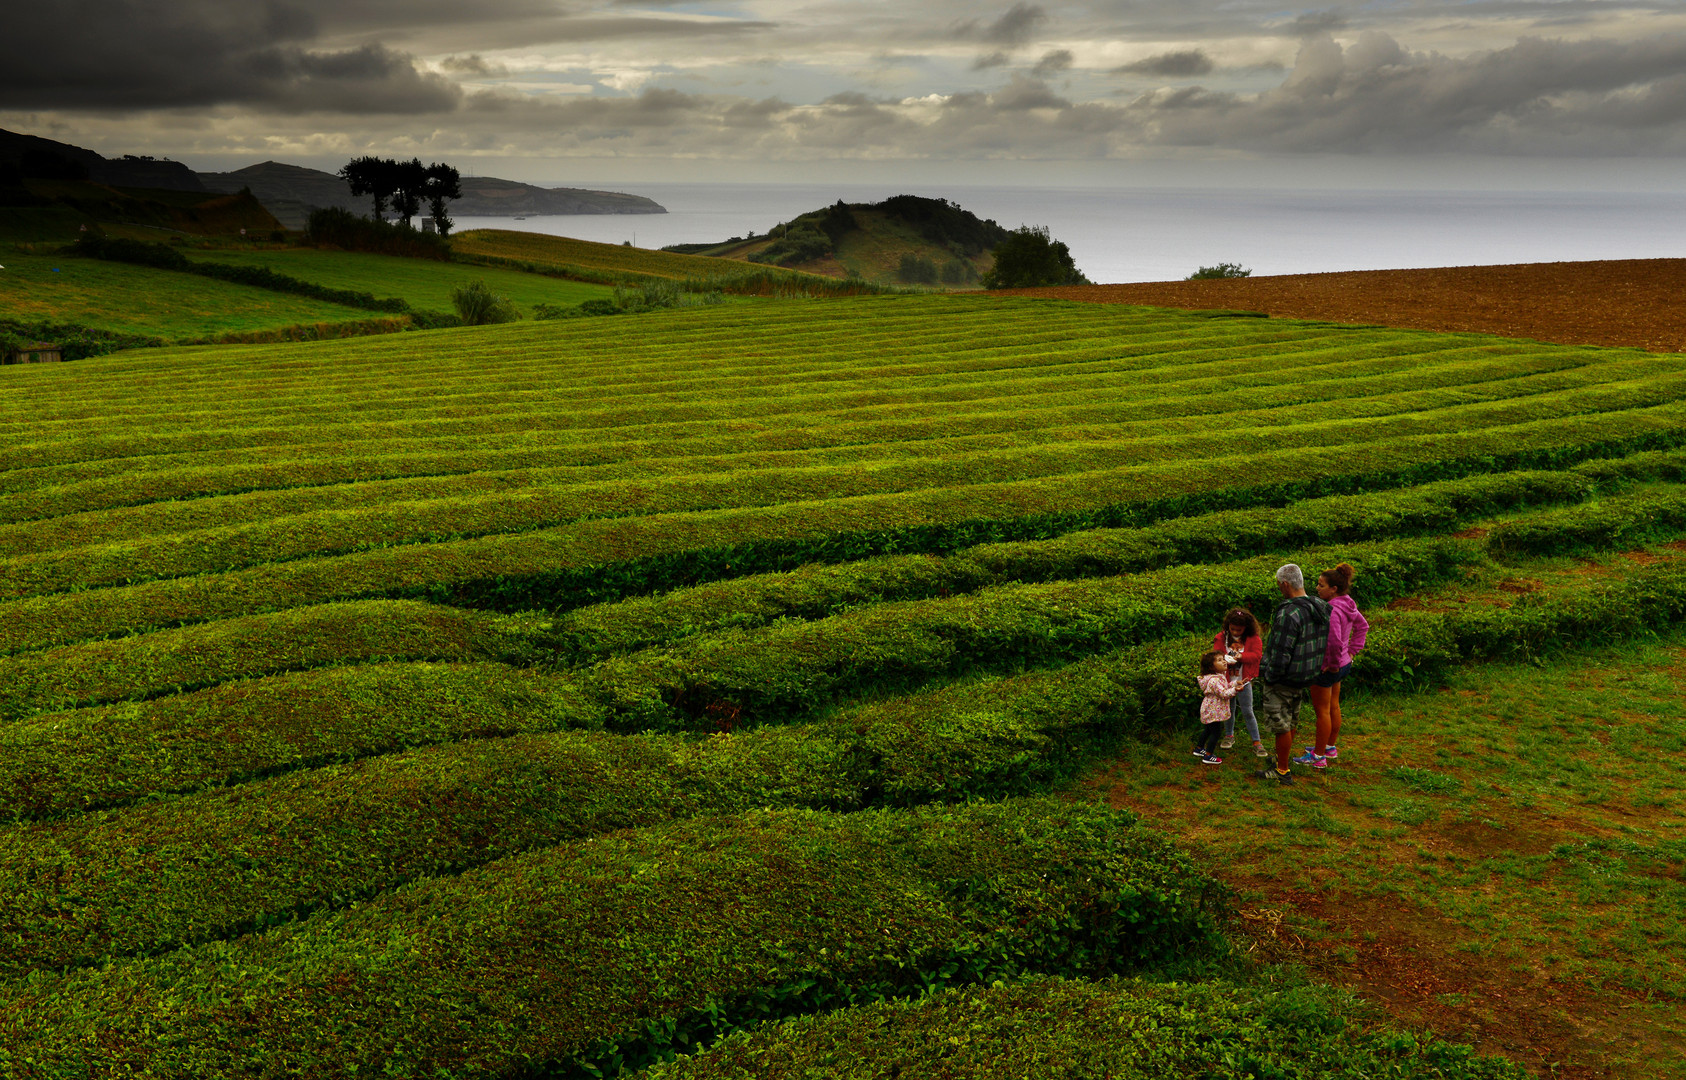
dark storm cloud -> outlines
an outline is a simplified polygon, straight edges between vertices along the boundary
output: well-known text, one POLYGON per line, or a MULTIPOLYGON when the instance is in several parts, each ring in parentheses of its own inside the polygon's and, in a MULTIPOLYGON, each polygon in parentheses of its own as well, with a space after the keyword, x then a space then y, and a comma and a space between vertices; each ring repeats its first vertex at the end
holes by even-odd
POLYGON ((1041 78, 1069 70, 1075 62, 1075 56, 1069 49, 1051 50, 1043 55, 1031 71, 1034 76, 1041 78))
POLYGON ((979 39, 992 44, 1007 46, 1019 46, 1029 42, 1037 30, 1048 18, 1046 11, 1039 5, 1018 2, 992 22, 984 23, 977 19, 969 19, 957 25, 954 30, 954 36, 969 39, 979 39))
MULTIPOLYGON (((73 0, 19 5, 5 15, 6 60, 0 67, 0 108, 121 110, 242 105, 263 111, 413 114, 454 110, 462 94, 451 80, 421 69, 410 54, 385 43, 357 42, 357 32, 386 30, 388 39, 423 36, 430 28, 459 41, 471 31, 480 48, 501 44, 579 43, 620 39, 703 38, 747 34, 770 28, 771 23, 727 20, 699 21, 648 16, 572 17, 553 0, 496 0, 492 3, 300 0, 73 0)), ((497 71, 474 54, 441 66, 454 74, 487 75, 497 71)))
POLYGON ((1127 74, 1141 74, 1165 77, 1193 77, 1208 74, 1215 69, 1215 64, 1203 51, 1196 49, 1164 53, 1113 69, 1114 73, 1127 74))
POLYGON ((305 9, 282 3, 126 3, 121 0, 81 0, 70 3, 39 3, 20 7, 7 14, 7 58, 0 66, 0 98, 8 107, 119 109, 244 104, 286 112, 318 110, 359 113, 412 113, 454 108, 461 94, 447 79, 418 71, 410 56, 375 44, 340 50, 308 48, 319 31, 319 20, 305 9))
POLYGON ((489 64, 479 53, 463 56, 449 56, 440 61, 440 67, 451 74, 490 77, 508 75, 508 69, 502 65, 489 64))
POLYGON ((971 65, 973 71, 979 71, 1007 65, 1012 61, 1009 54, 1003 51, 997 51, 978 56, 971 65))
POLYGON ((1285 81, 1256 97, 1192 90, 1182 95, 1147 94, 1129 107, 1154 142, 1298 151, 1350 151, 1477 150, 1515 152, 1548 145, 1560 148, 1607 146, 1624 131, 1665 128, 1678 140, 1686 113, 1686 37, 1670 35, 1630 42, 1524 39, 1512 47, 1461 58, 1407 52, 1385 34, 1366 32, 1347 48, 1326 37, 1306 42, 1285 81))
POLYGON ((1349 23, 1346 17, 1335 11, 1322 11, 1302 14, 1287 24, 1284 28, 1288 33, 1298 37, 1307 37, 1325 34, 1347 27, 1349 23))

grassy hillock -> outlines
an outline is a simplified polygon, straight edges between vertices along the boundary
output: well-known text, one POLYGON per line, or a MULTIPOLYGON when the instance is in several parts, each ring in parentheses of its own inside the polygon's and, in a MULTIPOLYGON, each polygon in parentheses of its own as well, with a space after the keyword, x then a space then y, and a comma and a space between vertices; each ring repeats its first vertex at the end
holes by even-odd
POLYGON ((238 234, 243 228, 252 236, 269 236, 283 226, 246 190, 229 194, 173 190, 112 187, 83 180, 55 180, 29 179, 20 182, 25 198, 0 198, 0 241, 75 241, 83 226, 156 241, 172 233, 198 235, 238 234))
POLYGON ((982 220, 947 200, 900 195, 875 204, 836 204, 777 225, 765 235, 736 238, 720 243, 677 245, 664 249, 671 252, 741 260, 837 277, 855 278, 883 284, 914 284, 971 287, 993 266, 992 250, 1008 238, 1009 231, 990 220, 982 220))
MULTIPOLYGON (((1555 1062, 1628 1076, 1684 1077, 1680 782, 1666 764, 1685 736, 1672 672, 1686 606, 1686 357, 1445 334, 1004 298, 882 295, 764 302, 301 343, 162 349, 0 371, 0 1073, 32 1078, 138 1075, 766 1076, 1209 1072, 1495 1078, 1555 1062), (1222 767, 1191 763, 1195 661, 1231 605, 1269 615, 1275 566, 1353 564, 1372 634, 1349 679, 1340 758, 1287 786, 1255 780, 1246 739, 1222 767)), ((701 283, 747 270, 723 260, 489 231, 459 240, 511 289, 577 288, 551 274, 701 283)), ((181 247, 189 256, 421 303, 461 264, 290 250, 181 247)), ((125 263, 89 262, 154 286, 172 274, 206 294, 228 282, 125 263)), ((818 293, 809 274, 750 266, 767 292, 818 293)))

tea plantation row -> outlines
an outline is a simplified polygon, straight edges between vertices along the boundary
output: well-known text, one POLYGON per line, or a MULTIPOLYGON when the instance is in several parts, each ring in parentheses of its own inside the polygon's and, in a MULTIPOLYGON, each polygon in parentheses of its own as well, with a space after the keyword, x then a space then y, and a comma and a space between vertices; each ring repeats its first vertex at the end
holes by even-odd
POLYGON ((1376 629, 1354 682, 1410 687, 1452 663, 1636 634, 1686 613, 1686 572, 1670 556, 1595 588, 1544 588, 1508 607, 1381 611, 1500 561, 1525 575, 1569 552, 1605 553, 1686 534, 1686 370, 1676 358, 1442 335, 1035 302, 887 297, 759 305, 302 346, 120 354, 50 371, 9 369, 0 407, 0 867, 0 1070, 22 1076, 583 1076, 647 1065, 768 1017, 830 1015, 738 1037, 670 1075, 843 1075, 883 1054, 918 1072, 939 1044, 959 1075, 991 1075, 1011 1031, 1030 1056, 1147 1077, 1169 1060, 1269 1074, 1284 1030, 1315 1066, 1409 1076, 1510 1076, 1439 1041, 1327 1024, 1288 996, 1218 981, 1190 990, 1150 980, 1246 976, 1224 942, 1220 885, 1124 814, 1040 797, 1117 741, 1186 720, 1202 637, 1234 603, 1267 609, 1277 564, 1353 562, 1376 629))

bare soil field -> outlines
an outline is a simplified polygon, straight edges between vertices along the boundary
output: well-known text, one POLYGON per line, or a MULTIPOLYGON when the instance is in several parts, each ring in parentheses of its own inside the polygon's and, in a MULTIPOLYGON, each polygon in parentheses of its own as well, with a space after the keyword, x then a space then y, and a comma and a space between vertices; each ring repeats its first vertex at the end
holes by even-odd
POLYGON ((1273 316, 1447 331, 1476 331, 1547 342, 1637 347, 1656 352, 1686 352, 1686 259, 1647 259, 1350 272, 1211 280, 1065 287, 1009 291, 1014 294, 1047 296, 1070 300, 1194 309, 1238 309, 1263 312, 1273 316))

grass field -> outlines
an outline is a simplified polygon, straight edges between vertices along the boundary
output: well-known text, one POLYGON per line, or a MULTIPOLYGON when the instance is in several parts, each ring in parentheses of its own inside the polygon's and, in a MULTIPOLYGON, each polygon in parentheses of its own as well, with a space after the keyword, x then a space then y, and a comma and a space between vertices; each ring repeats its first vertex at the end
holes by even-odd
POLYGON ((786 1062, 760 1076, 831 1075, 865 1039, 904 1075, 994 1076, 1019 1067, 1159 1075, 1174 1060, 1229 1075, 1684 1077, 1681 806, 1678 623, 1686 602, 1686 357, 1411 331, 986 297, 888 296, 762 303, 300 344, 161 351, 0 370, 0 1073, 31 1077, 312 1075, 733 1076, 743 1055, 786 1062), (1340 762, 1285 789, 1249 778, 1247 747, 1219 769, 1190 764, 1195 660, 1230 605, 1269 610, 1274 567, 1292 559, 1312 570, 1350 560, 1374 633, 1351 678, 1340 762), (683 1061, 661 1063, 761 1020, 808 1015, 683 1061), (1474 1057, 1423 1030, 1511 1059, 1474 1057))
POLYGON ((370 312, 317 300, 138 266, 53 254, 37 254, 13 250, 0 255, 0 313, 19 320, 83 324, 163 337, 168 340, 201 339, 295 325, 350 322, 369 318, 370 312))
POLYGON ((398 297, 419 310, 452 311, 451 289, 474 279, 484 280, 493 290, 509 297, 526 314, 537 303, 565 306, 612 295, 612 288, 490 267, 473 267, 391 256, 300 248, 243 251, 214 249, 190 252, 190 258, 240 265, 267 267, 279 273, 332 288, 366 292, 380 298, 398 297))

